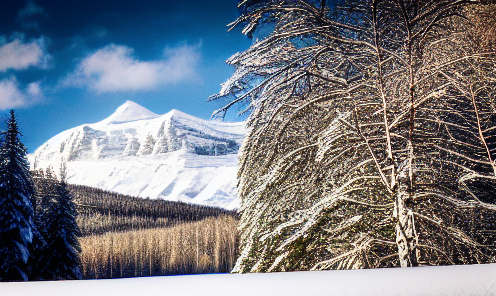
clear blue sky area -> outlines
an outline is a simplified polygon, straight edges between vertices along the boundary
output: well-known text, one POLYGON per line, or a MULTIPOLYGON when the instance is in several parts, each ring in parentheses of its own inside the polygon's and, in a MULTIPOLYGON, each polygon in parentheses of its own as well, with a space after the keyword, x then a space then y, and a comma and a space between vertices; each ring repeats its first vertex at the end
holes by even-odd
POLYGON ((5 117, 10 109, 15 109, 24 141, 30 153, 51 137, 64 130, 86 123, 97 122, 107 117, 127 100, 132 100, 158 114, 163 114, 174 108, 201 118, 208 119, 213 111, 221 106, 223 102, 207 102, 207 97, 220 91, 220 84, 229 78, 235 70, 224 62, 233 54, 248 48, 252 42, 237 29, 227 33, 227 24, 235 20, 239 14, 236 0, 198 1, 142 0, 138 1, 74 0, 67 1, 45 0, 28 1, 20 0, 0 0, 0 116, 5 117))

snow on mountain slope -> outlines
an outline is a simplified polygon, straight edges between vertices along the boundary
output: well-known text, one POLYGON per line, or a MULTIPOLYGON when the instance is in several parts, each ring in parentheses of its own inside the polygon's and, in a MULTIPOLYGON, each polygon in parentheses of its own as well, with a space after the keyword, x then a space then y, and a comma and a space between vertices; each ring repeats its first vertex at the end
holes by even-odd
POLYGON ((138 120, 145 119, 149 119, 158 117, 158 115, 139 105, 131 101, 126 101, 126 103, 122 105, 109 117, 100 123, 104 124, 115 123, 121 123, 138 120))
POLYGON ((239 204, 236 198, 236 178, 238 151, 246 131, 243 123, 226 123, 203 120, 175 110, 163 115, 158 115, 131 101, 127 101, 110 116, 102 121, 92 124, 85 124, 65 131, 53 137, 35 151, 29 158, 32 168, 41 169, 51 167, 56 171, 64 160, 67 164, 69 183, 91 186, 126 194, 136 196, 188 202, 222 207, 230 209, 237 208, 239 204))

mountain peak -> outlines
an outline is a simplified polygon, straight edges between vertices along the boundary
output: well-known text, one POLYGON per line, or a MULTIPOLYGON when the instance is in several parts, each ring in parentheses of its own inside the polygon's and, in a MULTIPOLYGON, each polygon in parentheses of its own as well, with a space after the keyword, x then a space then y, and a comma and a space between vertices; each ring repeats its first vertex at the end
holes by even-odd
POLYGON ((170 110, 167 114, 169 114, 173 117, 180 116, 191 116, 187 114, 176 109, 174 109, 170 110))
POLYGON ((117 108, 115 112, 110 116, 101 122, 109 124, 128 122, 133 121, 153 118, 159 116, 142 106, 132 101, 127 100, 124 104, 117 108))

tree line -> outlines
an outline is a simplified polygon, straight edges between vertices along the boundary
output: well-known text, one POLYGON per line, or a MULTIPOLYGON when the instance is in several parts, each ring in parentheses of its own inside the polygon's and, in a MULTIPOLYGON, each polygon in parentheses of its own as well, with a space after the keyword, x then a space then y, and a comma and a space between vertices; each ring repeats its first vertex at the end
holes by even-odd
POLYGON ((148 199, 130 196, 104 190, 88 186, 76 185, 70 184, 68 188, 74 198, 79 214, 78 220, 83 235, 98 234, 104 233, 110 231, 136 230, 144 228, 148 228, 163 227, 183 222, 193 222, 202 220, 209 217, 217 217, 222 215, 237 216, 236 211, 232 211, 221 208, 173 201, 169 201, 158 199, 148 199))
POLYGON ((207 217, 222 215, 235 215, 237 211, 232 211, 221 208, 202 205, 192 204, 176 201, 170 201, 159 199, 154 199, 135 197, 87 186, 69 184, 68 188, 73 195, 78 207, 80 213, 99 213, 103 215, 110 213, 116 216, 137 216, 157 218, 168 218, 174 220, 190 221, 189 222, 201 220, 207 217))

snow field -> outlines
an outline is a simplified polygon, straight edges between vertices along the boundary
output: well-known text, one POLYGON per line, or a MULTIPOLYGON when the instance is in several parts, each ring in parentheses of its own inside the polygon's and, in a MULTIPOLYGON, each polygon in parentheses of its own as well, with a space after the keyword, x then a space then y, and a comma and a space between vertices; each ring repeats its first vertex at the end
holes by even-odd
POLYGON ((187 202, 205 205, 222 207, 231 209, 239 207, 239 201, 235 198, 236 192, 237 155, 211 156, 194 155, 183 151, 178 151, 157 156, 127 157, 116 159, 104 159, 97 161, 75 161, 67 163, 68 175, 68 183, 90 186, 124 194, 146 198, 161 198, 166 200, 187 202))
POLYGON ((367 295, 376 296, 422 296, 426 295, 439 296, 496 296, 496 264, 446 266, 335 271, 324 271, 258 274, 217 274, 134 278, 126 279, 75 281, 44 282, 0 283, 0 296, 22 296, 26 295, 49 296, 67 295, 76 296, 92 296, 105 295, 134 296, 138 295, 149 296, 159 295, 218 296, 293 296, 319 295, 326 296, 362 296, 367 295))

